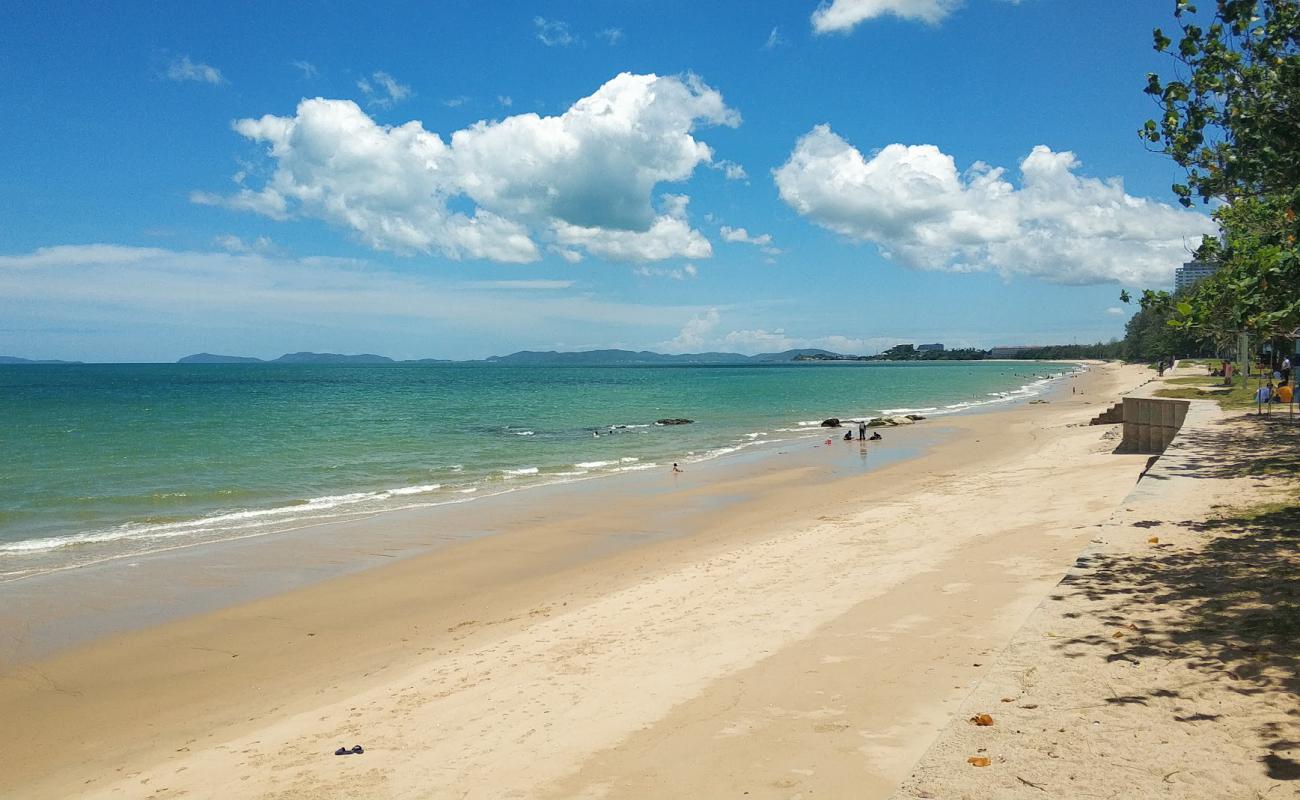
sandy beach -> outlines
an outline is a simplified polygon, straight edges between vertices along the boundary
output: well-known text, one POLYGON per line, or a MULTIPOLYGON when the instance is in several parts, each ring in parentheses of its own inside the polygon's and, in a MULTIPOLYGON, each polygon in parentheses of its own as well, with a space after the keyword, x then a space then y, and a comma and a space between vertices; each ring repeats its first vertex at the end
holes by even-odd
MULTIPOLYGON (((1127 390, 1150 379, 1145 368, 1104 365, 1059 386, 1047 402, 929 421, 915 428, 917 456, 865 471, 845 470, 812 451, 690 471, 670 486, 610 495, 557 493, 502 507, 491 534, 256 599, 90 640, 11 666, 0 679, 0 713, 16 721, 0 795, 29 797, 477 797, 888 796, 993 673, 1000 654, 1128 497, 1149 457, 1112 454, 1116 441, 1086 422, 1127 390), (365 754, 336 758, 334 748, 359 744, 365 754)), ((5 619, 5 641, 21 641, 11 615, 5 619)), ((380 516, 367 525, 400 524, 380 516)))
MULTIPOLYGON (((896 800, 939 798, 1138 797, 1194 799, 1295 797, 1300 776, 1300 611, 1295 600, 1300 526, 1294 501, 1300 426, 1287 422, 1285 410, 1272 418, 1222 411, 1212 400, 1194 402, 1181 433, 1093 536, 1063 582, 1046 596, 892 798, 896 800)), ((1188 366, 1173 376, 1203 374, 1202 368, 1188 366)))

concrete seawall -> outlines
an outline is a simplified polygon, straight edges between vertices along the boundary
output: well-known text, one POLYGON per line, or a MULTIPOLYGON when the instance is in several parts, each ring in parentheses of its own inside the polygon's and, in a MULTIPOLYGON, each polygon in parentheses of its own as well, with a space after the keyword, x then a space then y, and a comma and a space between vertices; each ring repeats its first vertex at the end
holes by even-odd
POLYGON ((1123 398, 1122 421, 1123 431, 1121 443, 1116 453, 1161 454, 1178 433, 1188 413, 1189 400, 1131 396, 1123 398))

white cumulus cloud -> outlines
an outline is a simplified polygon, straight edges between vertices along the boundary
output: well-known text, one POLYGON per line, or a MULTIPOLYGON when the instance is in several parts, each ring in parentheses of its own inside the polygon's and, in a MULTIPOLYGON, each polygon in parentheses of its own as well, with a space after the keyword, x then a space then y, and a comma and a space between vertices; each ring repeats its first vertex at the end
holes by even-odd
POLYGON ((578 41, 577 37, 572 34, 569 24, 563 21, 551 20, 538 16, 533 19, 538 40, 548 47, 561 46, 567 46, 578 41))
POLYGON ((1118 282, 1128 285, 1166 284, 1200 238, 1216 229, 1208 216, 1127 194, 1120 178, 1098 179, 1075 174, 1080 164, 1074 154, 1037 146, 1020 163, 1020 188, 1007 181, 1004 170, 977 161, 964 174, 958 171, 953 158, 932 145, 890 144, 868 158, 823 124, 799 139, 787 162, 773 172, 781 197, 791 208, 817 224, 857 240, 875 243, 886 257, 913 268, 969 272, 991 270, 1006 275, 1027 275, 1066 285, 1118 282))
POLYGON ((745 228, 735 228, 723 225, 720 229, 720 234, 724 241, 731 243, 742 243, 757 246, 765 253, 771 256, 780 255, 783 251, 772 245, 772 236, 768 234, 751 235, 745 228))
POLYGON ((734 228, 727 226, 721 226, 720 233, 725 242, 734 242, 747 243, 761 246, 770 244, 772 239, 771 234, 763 234, 755 236, 751 235, 745 228, 734 228))
POLYGON ((713 163, 712 167, 723 172, 726 180, 747 181, 748 175, 742 164, 732 161, 724 159, 713 163))
POLYGON ((677 337, 663 344, 664 348, 670 352, 692 352, 702 350, 707 343, 711 341, 713 332, 720 323, 721 316, 717 308, 710 308, 706 312, 692 316, 683 326, 677 337))
POLYGON ((940 21, 960 5, 962 0, 832 0, 822 3, 814 12, 811 21, 816 33, 848 32, 865 20, 887 15, 934 24, 940 21))
POLYGON ((799 348, 820 348, 842 353, 859 354, 866 352, 871 345, 881 346, 882 340, 868 340, 840 335, 801 336, 790 334, 783 328, 772 329, 754 328, 726 330, 722 325, 723 316, 717 307, 689 316, 676 337, 655 346, 662 351, 676 353, 720 351, 735 352, 749 355, 765 352, 777 352, 799 348))
POLYGON ((224 77, 219 70, 205 63, 192 61, 189 56, 185 55, 179 59, 171 61, 165 76, 172 81, 190 81, 217 84, 224 82, 224 77))
POLYGON ((363 77, 357 81, 357 87, 366 96, 368 105, 376 106, 382 108, 390 108, 410 95, 411 91, 409 86, 400 83, 389 74, 382 71, 377 71, 368 77, 363 77))
POLYGON ((693 136, 698 125, 739 125, 739 114, 726 106, 720 94, 694 76, 666 77, 623 73, 555 117, 528 113, 476 124, 452 133, 447 141, 415 120, 399 126, 380 125, 352 101, 317 98, 301 100, 293 117, 267 116, 236 121, 233 129, 250 140, 265 144, 275 167, 262 187, 243 187, 232 196, 193 192, 193 202, 224 205, 280 219, 297 216, 321 219, 351 231, 373 248, 515 262, 531 261, 541 257, 537 240, 612 260, 647 261, 676 257, 703 258, 712 254, 708 240, 687 222, 685 195, 654 195, 658 183, 687 181, 698 165, 712 163, 713 149, 693 136))
POLYGON ((575 225, 561 220, 553 221, 553 235, 559 244, 570 247, 581 247, 593 255, 615 261, 656 261, 675 257, 706 258, 712 255, 711 243, 700 232, 691 228, 686 218, 686 197, 681 195, 665 195, 663 199, 665 207, 664 213, 654 218, 648 229, 643 231, 611 227, 575 225))

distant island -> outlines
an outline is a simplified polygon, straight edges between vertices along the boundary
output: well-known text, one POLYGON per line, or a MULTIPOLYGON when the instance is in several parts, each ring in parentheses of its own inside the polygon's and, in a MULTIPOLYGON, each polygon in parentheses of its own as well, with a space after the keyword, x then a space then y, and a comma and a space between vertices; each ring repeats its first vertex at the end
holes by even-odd
POLYGON ((182 357, 176 363, 187 364, 230 364, 243 363, 300 364, 382 364, 405 363, 450 363, 442 359, 424 359, 397 361, 388 357, 372 354, 359 354, 353 355, 329 353, 297 352, 283 355, 275 359, 267 360, 254 357, 236 356, 202 353, 182 357))
POLYGON ((203 364, 260 363, 264 363, 262 359, 250 357, 219 355, 207 353, 200 353, 183 357, 176 363, 188 364, 192 363, 203 364))
POLYGON ((600 365, 605 366, 669 364, 734 364, 779 363, 796 361, 802 358, 823 357, 847 358, 831 351, 816 349, 798 349, 748 356, 736 353, 712 352, 689 354, 663 354, 650 351, 633 351, 612 349, 571 352, 543 351, 521 351, 505 356, 488 357, 485 362, 509 365, 559 365, 582 366, 600 365))

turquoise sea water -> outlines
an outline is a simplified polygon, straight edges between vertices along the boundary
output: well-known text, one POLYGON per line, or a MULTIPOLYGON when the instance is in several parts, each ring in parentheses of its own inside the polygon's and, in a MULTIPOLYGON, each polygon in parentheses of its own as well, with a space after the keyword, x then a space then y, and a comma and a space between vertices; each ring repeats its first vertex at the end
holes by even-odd
POLYGON ((0 580, 143 552, 275 531, 377 510, 476 500, 503 491, 710 458, 766 442, 821 435, 816 423, 828 416, 847 418, 914 411, 931 416, 1032 395, 1068 366, 997 362, 703 367, 509 367, 487 364, 411 365, 0 365, 0 580), (660 426, 657 418, 693 418, 691 425, 660 426))

